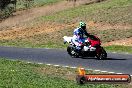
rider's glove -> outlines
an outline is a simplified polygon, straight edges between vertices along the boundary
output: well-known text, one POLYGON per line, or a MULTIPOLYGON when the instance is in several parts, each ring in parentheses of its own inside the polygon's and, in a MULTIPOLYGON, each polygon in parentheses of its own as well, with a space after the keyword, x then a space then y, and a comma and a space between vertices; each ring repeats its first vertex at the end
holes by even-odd
POLYGON ((85 45, 81 42, 79 42, 79 46, 83 46, 85 45))

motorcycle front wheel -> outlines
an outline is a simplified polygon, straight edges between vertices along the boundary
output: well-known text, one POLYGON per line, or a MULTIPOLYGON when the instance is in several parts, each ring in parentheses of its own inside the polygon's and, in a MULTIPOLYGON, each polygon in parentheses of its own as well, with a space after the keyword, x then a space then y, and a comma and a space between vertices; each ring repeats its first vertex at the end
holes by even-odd
POLYGON ((74 46, 71 45, 67 47, 67 51, 70 56, 74 58, 78 58, 79 56, 80 55, 76 52, 75 51, 75 50, 74 46))

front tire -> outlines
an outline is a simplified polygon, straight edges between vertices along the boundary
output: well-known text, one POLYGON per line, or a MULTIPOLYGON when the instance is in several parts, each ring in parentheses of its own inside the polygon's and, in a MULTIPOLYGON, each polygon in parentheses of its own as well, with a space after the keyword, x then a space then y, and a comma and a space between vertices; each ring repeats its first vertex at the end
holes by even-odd
POLYGON ((71 45, 67 47, 67 51, 70 56, 74 58, 78 58, 79 56, 79 55, 76 51, 75 53, 75 48, 71 45))

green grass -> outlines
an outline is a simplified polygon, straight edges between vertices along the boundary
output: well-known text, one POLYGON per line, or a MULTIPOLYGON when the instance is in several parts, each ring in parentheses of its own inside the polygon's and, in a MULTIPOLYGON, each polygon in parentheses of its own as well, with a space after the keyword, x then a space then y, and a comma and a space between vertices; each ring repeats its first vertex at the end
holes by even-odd
MULTIPOLYGON (((29 40, 25 41, 21 41, 17 40, 19 41, 13 41, 3 42, 2 41, 0 45, 3 46, 10 46, 19 47, 23 47, 38 48, 63 48, 67 49, 65 48, 69 45, 68 44, 64 45, 63 42, 59 43, 54 43, 53 45, 53 42, 47 41, 49 42, 45 43, 42 42, 38 44, 35 42, 34 43, 32 42, 27 41, 29 40)), ((128 53, 132 54, 132 46, 126 46, 114 45, 110 45, 112 46, 108 46, 104 47, 107 52, 109 51, 110 52, 127 53, 128 53)))
POLYGON ((89 30, 89 32, 96 35, 101 39, 102 43, 104 43, 118 40, 122 40, 123 39, 132 37, 132 29, 111 29, 105 30, 91 29, 93 30, 89 30))
MULTIPOLYGON (((42 64, 44 65, 40 65, 31 63, 30 64, 25 62, 19 61, 11 61, 4 58, 0 58, 0 88, 124 88, 123 85, 103 84, 91 84, 81 85, 77 85, 74 78, 77 73, 76 69, 67 68, 57 67, 49 66, 42 64), (73 79, 69 78, 67 77, 73 77, 73 79)), ((88 73, 93 73, 89 71, 88 71, 88 73)), ((127 86, 129 85, 124 85, 127 86)))
POLYGON ((113 46, 109 46, 105 47, 105 49, 111 52, 116 52, 114 51, 119 52, 125 52, 132 53, 132 46, 123 46, 115 45, 111 45, 113 46))
MULTIPOLYGON (((82 6, 59 12, 56 13, 51 15, 45 16, 40 17, 35 19, 36 22, 41 21, 48 21, 62 23, 69 23, 73 22, 75 23, 81 21, 79 20, 88 21, 101 22, 110 24, 114 25, 115 24, 128 24, 132 25, 132 0, 107 0, 107 1, 99 3, 97 3, 89 5, 82 5, 82 6)), ((91 28, 87 31, 98 36, 102 41, 104 43, 117 40, 128 38, 132 37, 132 29, 113 29, 103 30, 99 30, 96 28, 91 28)), ((69 28, 68 30, 63 29, 60 35, 58 31, 58 34, 56 32, 55 34, 59 35, 59 37, 56 37, 50 38, 50 36, 45 34, 39 35, 34 38, 36 41, 37 37, 38 39, 42 40, 50 40, 52 41, 47 41, 47 43, 44 42, 44 44, 48 45, 48 47, 54 47, 52 46, 59 47, 65 47, 62 43, 62 38, 64 35, 68 35, 72 36, 72 30, 69 29, 75 29, 73 28, 69 28), (38 38, 41 36, 42 39, 38 38), (43 36, 45 36, 45 38, 42 37, 43 36), (57 40, 57 44, 56 42, 57 40)), ((109 51, 128 52, 131 53, 132 50, 126 49, 124 51, 124 47, 126 46, 120 46, 114 47, 116 46, 110 46, 106 48, 109 51)))
MULTIPOLYGON (((41 48, 65 48, 69 45, 64 45, 63 42, 63 36, 67 35, 68 36, 72 36, 73 34, 73 30, 70 30, 74 28, 72 28, 67 28, 69 29, 64 29, 57 31, 54 32, 54 35, 58 35, 53 37, 53 33, 45 33, 41 34, 28 37, 23 38, 19 38, 19 37, 15 39, 11 40, 0 40, 0 45, 3 46, 9 46, 24 47, 41 48)), ((89 31, 91 34, 95 34, 96 35, 101 39, 102 43, 104 43, 108 42, 122 39, 132 37, 132 30, 130 29, 122 30, 124 29, 118 30, 113 29, 105 30, 101 30, 89 29, 89 31)), ((106 47, 106 50, 110 51, 127 52, 132 53, 132 49, 129 49, 129 47, 122 46, 118 47, 117 45, 117 47, 113 46, 110 46, 106 47)))
MULTIPOLYGON (((60 1, 64 1, 62 0, 33 0, 33 1, 29 3, 29 8, 38 7, 42 6, 56 3, 60 1)), ((26 5, 28 5, 28 2, 24 1, 26 2, 22 1, 18 1, 17 4, 17 8, 16 6, 17 10, 26 9, 26 5)))
POLYGON ((89 5, 83 5, 79 7, 74 8, 67 10, 56 13, 48 16, 44 16, 39 18, 40 20, 56 22, 65 23, 74 22, 82 20, 87 21, 102 22, 114 24, 117 23, 122 23, 120 24, 125 23, 132 24, 132 0, 109 0, 104 2, 98 3, 97 3, 89 5))
MULTIPOLYGON (((32 26, 33 28, 36 23, 36 25, 40 23, 38 22, 44 23, 42 22, 49 21, 53 22, 66 23, 73 22, 75 23, 79 21, 80 19, 85 21, 89 20, 87 21, 101 22, 113 24, 132 24, 132 0, 109 0, 102 2, 89 5, 84 5, 59 12, 47 16, 43 16, 35 19, 34 21, 33 19, 34 24, 32 26)), ((63 44, 63 39, 62 37, 66 35, 68 36, 72 36, 73 34, 73 27, 65 27, 65 28, 58 31, 55 31, 53 35, 53 33, 45 33, 28 37, 22 38, 18 38, 10 40, 0 40, 0 45, 5 46, 11 46, 24 47, 43 48, 47 47, 50 48, 66 48, 66 45, 63 44)), ((132 37, 132 29, 113 29, 103 30, 99 30, 96 28, 90 28, 89 27, 88 32, 96 35, 101 39, 102 43, 123 39, 132 37)), ((108 46, 112 48, 105 48, 110 51, 131 52, 132 51, 127 49, 124 51, 123 48, 124 50, 124 46, 117 47, 113 46, 108 46)), ((49 3, 57 0, 50 0, 47 2, 43 1, 46 3, 49 3)), ((35 0, 36 4, 38 1, 38 3, 42 1, 43 0, 35 0)), ((26 24, 28 25, 33 23, 31 22, 30 22, 26 24)))
POLYGON ((62 0, 34 0, 34 5, 37 6, 41 6, 51 4, 61 1, 64 1, 62 0))

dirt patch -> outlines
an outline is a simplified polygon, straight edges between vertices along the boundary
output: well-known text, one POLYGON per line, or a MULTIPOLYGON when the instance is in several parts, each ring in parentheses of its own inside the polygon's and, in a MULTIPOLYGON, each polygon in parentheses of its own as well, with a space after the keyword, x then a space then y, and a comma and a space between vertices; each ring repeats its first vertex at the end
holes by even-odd
POLYGON ((1 28, 7 26, 11 26, 25 22, 33 19, 37 17, 51 14, 59 11, 67 9, 73 7, 72 3, 68 3, 65 1, 61 2, 60 2, 56 4, 50 5, 47 6, 34 8, 27 10, 17 12, 14 14, 15 16, 9 18, 0 23, 0 26, 1 28))
MULTIPOLYGON (((87 26, 87 29, 91 29, 104 30, 115 29, 119 30, 123 30, 132 29, 132 25, 128 24, 113 24, 103 23, 99 22, 101 23, 96 23, 93 21, 88 21, 86 22, 87 26)), ((79 26, 79 22, 75 23, 71 23, 65 25, 71 27, 75 28, 79 26)))
POLYGON ((132 46, 132 37, 130 38, 126 38, 121 40, 111 41, 113 42, 104 43, 103 46, 118 45, 128 46, 132 46))
POLYGON ((124 29, 122 30, 127 29, 132 29, 132 25, 128 25, 118 24, 113 25, 107 24, 96 24, 95 27, 96 27, 100 30, 115 29, 124 29))
MULTIPOLYGON (((27 28, 23 26, 24 27, 15 27, 15 26, 10 29, 6 30, 0 31, 0 38, 1 40, 4 39, 8 40, 18 38, 33 37, 31 36, 42 34, 51 33, 61 30, 69 28, 71 29, 71 33, 74 29, 74 28, 78 27, 79 23, 62 24, 58 23, 51 23, 49 22, 45 23, 47 22, 39 24, 38 24, 34 26, 27 28)), ((91 28, 89 29, 93 28, 92 29, 96 28, 97 30, 101 30, 116 29, 120 29, 120 28, 124 30, 125 29, 132 29, 132 27, 131 27, 132 25, 126 25, 127 26, 121 25, 119 25, 115 24, 117 25, 103 24, 99 23, 95 24, 94 22, 90 21, 88 22, 87 23, 88 29, 91 28)))
POLYGON ((19 28, 14 27, 10 30, 6 30, 0 31, 0 39, 2 40, 3 39, 7 40, 11 40, 19 37, 20 38, 28 37, 41 34, 46 33, 51 33, 58 30, 63 29, 64 29, 64 25, 63 24, 49 23, 44 23, 43 25, 39 25, 35 27, 31 28, 27 28, 23 29, 24 28, 18 27, 19 28))
MULTIPOLYGON (((58 12, 69 8, 73 8, 74 7, 74 3, 73 2, 61 1, 63 2, 59 2, 55 4, 53 4, 46 6, 34 8, 22 11, 19 11, 13 14, 15 15, 5 20, 0 23, 0 29, 3 28, 8 27, 8 28, 13 26, 20 25, 20 24, 28 21, 41 16, 44 16, 55 13, 56 12, 58 12)), ((77 1, 75 6, 78 6, 83 4, 86 3, 86 0, 82 1, 83 0, 78 0, 80 1, 77 1)), ((87 2, 87 3, 92 1, 90 0, 88 1, 87 2)), ((91 0, 93 1, 95 0, 91 0)))
POLYGON ((98 30, 102 30, 115 29, 124 29, 122 30, 128 29, 132 29, 132 25, 128 24, 115 24, 101 23, 96 23, 92 21, 91 21, 87 22, 87 23, 90 28, 96 28, 98 30))

